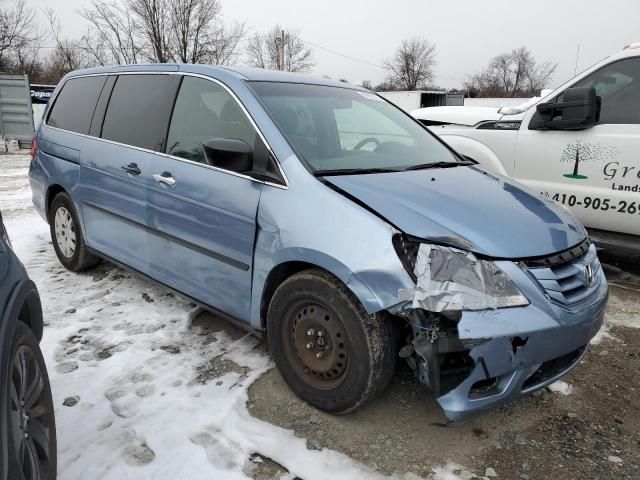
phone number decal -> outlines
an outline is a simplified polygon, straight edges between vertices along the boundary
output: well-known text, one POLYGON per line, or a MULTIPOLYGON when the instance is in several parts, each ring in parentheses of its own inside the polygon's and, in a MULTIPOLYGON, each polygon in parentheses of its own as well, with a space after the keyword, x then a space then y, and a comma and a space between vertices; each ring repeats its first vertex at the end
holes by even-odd
POLYGON ((547 192, 541 192, 542 195, 570 207, 581 207, 587 209, 606 211, 614 211, 618 213, 635 214, 640 213, 640 202, 632 202, 621 200, 617 202, 607 198, 603 198, 586 196, 581 199, 575 195, 559 194, 560 193, 551 194, 547 192))

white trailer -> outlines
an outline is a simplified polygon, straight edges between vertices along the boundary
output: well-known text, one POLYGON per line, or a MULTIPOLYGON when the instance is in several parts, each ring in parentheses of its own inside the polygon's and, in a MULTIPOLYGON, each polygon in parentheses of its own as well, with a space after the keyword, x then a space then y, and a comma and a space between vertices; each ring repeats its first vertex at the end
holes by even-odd
POLYGON ((376 92, 381 96, 385 98, 397 106, 408 112, 421 108, 443 106, 461 106, 465 103, 463 94, 437 90, 417 90, 415 91, 400 91, 376 92))

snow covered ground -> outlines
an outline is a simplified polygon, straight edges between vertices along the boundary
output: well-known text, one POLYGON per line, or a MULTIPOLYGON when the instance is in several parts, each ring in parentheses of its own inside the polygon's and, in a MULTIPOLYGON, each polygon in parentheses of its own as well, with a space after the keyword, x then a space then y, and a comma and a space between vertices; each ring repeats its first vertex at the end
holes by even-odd
MULTIPOLYGON (((0 156, 0 206, 13 246, 40 290, 46 325, 42 347, 48 367, 57 412, 59 479, 250 479, 253 465, 249 458, 255 453, 272 459, 291 471, 287 478, 320 479, 384 478, 341 453, 328 450, 308 450, 304 439, 296 437, 292 432, 251 417, 246 408, 247 390, 251 383, 272 366, 269 356, 256 339, 248 335, 230 334, 224 323, 204 314, 191 303, 146 280, 107 264, 83 274, 67 272, 58 261, 51 246, 48 226, 32 209, 27 178, 28 156, 0 156)), ((434 478, 452 478, 453 465, 434 469, 434 478)), ((419 478, 409 473, 395 478, 419 478)))

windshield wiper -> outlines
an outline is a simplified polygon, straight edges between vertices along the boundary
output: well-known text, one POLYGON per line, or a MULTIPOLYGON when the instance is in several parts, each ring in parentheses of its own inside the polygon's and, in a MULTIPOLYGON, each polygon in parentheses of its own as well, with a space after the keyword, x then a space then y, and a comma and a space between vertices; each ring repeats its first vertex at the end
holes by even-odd
POLYGON ((465 161, 453 162, 442 161, 415 165, 407 167, 395 168, 374 167, 368 168, 340 169, 336 169, 318 170, 312 173, 316 176, 349 175, 381 173, 400 172, 434 168, 448 168, 452 167, 473 165, 476 163, 466 160, 465 161))
POLYGON ((464 161, 454 162, 442 161, 415 165, 402 169, 402 171, 419 170, 425 169, 440 168, 449 168, 461 166, 465 166, 474 165, 474 162, 466 160, 464 161))
POLYGON ((406 170, 403 168, 399 169, 373 167, 371 168, 343 169, 336 169, 318 170, 313 172, 314 176, 321 176, 344 175, 369 174, 378 173, 400 172, 406 170))

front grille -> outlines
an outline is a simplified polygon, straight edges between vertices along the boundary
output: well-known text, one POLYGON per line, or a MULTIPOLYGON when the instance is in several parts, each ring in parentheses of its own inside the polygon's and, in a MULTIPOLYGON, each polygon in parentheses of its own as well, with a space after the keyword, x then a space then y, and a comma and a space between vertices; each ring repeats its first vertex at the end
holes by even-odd
POLYGON ((551 260, 537 259, 531 262, 525 262, 529 271, 539 283, 551 299, 561 304, 569 305, 577 303, 587 298, 598 285, 600 264, 597 257, 595 246, 591 244, 582 244, 570 251, 570 255, 564 254, 565 261, 558 261, 558 254, 548 258, 551 260), (588 282, 589 274, 593 279, 592 283, 588 282), (546 264, 550 266, 541 266, 546 264))
POLYGON ((567 250, 549 256, 530 259, 525 262, 527 266, 532 268, 543 267, 552 267, 562 265, 582 256, 588 251, 591 245, 591 241, 587 238, 581 243, 567 250))

